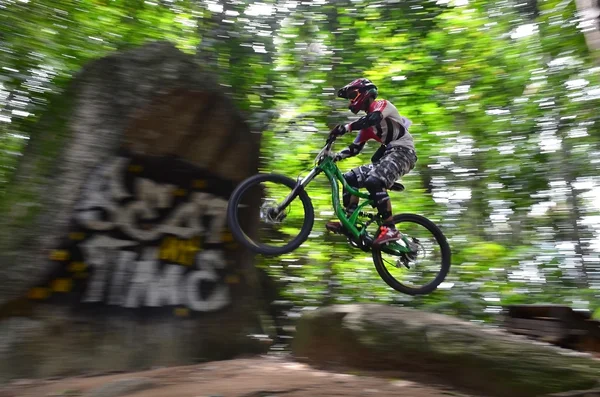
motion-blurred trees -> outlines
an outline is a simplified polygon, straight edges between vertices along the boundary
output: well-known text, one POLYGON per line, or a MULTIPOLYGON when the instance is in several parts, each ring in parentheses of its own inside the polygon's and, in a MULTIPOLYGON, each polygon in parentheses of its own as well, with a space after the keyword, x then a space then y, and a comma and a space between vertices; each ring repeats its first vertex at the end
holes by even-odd
MULTIPOLYGON (((318 217, 311 239, 296 252, 280 258, 261 260, 267 272, 285 284, 285 295, 300 306, 317 306, 324 303, 354 301, 402 302, 469 317, 484 318, 499 311, 502 304, 517 302, 557 302, 590 309, 600 308, 600 166, 599 127, 600 69, 590 49, 590 25, 572 0, 498 1, 442 0, 435 1, 293 0, 255 1, 103 0, 74 2, 0 0, 0 149, 0 184, 4 187, 10 180, 20 156, 26 153, 27 142, 43 132, 32 127, 40 115, 51 110, 68 81, 86 62, 109 52, 151 40, 170 40, 187 53, 195 53, 203 65, 220 71, 222 89, 231 91, 256 130, 263 133, 264 168, 294 177, 308 168, 332 125, 353 119, 344 101, 335 98, 335 89, 362 75, 377 83, 381 97, 392 101, 412 122, 419 158, 417 168, 403 180, 409 189, 392 195, 395 212, 420 212, 438 223, 449 237, 454 252, 452 273, 436 294, 419 298, 405 297, 389 289, 376 275, 368 255, 348 247, 341 238, 324 234, 324 222, 333 216, 327 182, 318 179, 310 189, 318 217)), ((361 156, 339 163, 344 170, 368 161, 374 145, 361 156)))

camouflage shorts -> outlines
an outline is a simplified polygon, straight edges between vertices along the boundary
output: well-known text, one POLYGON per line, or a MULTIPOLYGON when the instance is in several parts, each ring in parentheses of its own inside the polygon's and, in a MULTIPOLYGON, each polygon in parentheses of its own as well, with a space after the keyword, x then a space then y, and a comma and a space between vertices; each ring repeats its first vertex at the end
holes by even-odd
POLYGON ((360 188, 364 187, 364 181, 370 176, 378 178, 385 184, 387 188, 391 187, 396 180, 409 172, 414 168, 417 161, 417 157, 415 151, 407 148, 389 148, 384 154, 379 161, 371 164, 361 166, 353 169, 352 172, 356 175, 360 188))

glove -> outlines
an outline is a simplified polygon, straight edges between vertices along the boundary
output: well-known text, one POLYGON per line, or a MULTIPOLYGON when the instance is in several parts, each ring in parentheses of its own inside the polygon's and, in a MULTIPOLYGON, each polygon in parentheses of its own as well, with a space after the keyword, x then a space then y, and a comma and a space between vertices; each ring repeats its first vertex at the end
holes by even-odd
POLYGON ((341 157, 340 153, 336 153, 331 156, 334 162, 338 162, 338 161, 342 160, 342 155, 341 157))
POLYGON ((345 126, 343 125, 338 125, 332 129, 330 133, 330 136, 335 136, 335 137, 344 135, 347 131, 345 126))

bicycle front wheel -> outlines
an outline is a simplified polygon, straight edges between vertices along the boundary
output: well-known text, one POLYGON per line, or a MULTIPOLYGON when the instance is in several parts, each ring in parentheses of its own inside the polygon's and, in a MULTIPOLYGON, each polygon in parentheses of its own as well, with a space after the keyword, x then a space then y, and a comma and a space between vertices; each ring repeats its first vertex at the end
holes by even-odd
POLYGON ((247 179, 237 186, 230 197, 227 211, 229 228, 235 239, 249 249, 260 254, 272 256, 281 255, 292 251, 297 248, 308 238, 314 223, 314 210, 310 199, 306 192, 302 189, 294 200, 282 211, 277 213, 276 209, 292 191, 296 185, 296 181, 283 175, 275 174, 258 174, 247 179))
POLYGON ((374 264, 380 276, 389 286, 402 293, 410 295, 419 295, 431 293, 443 282, 450 269, 451 259, 451 251, 448 243, 443 233, 433 222, 422 216, 414 214, 401 214, 393 217, 396 228, 412 241, 416 250, 410 254, 395 254, 386 249, 385 245, 378 249, 373 247, 372 252, 374 264))

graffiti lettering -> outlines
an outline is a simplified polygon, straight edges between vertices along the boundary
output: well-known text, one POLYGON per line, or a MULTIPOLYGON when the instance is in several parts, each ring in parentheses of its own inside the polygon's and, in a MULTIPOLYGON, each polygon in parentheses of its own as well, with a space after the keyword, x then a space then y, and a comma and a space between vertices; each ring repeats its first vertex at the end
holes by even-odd
POLYGON ((121 207, 115 205, 117 201, 131 196, 122 185, 121 176, 125 163, 123 158, 119 158, 102 169, 92 178, 90 186, 84 190, 82 199, 76 207, 76 219, 83 225, 91 230, 100 231, 110 230, 118 226, 129 236, 137 240, 146 241, 152 241, 164 234, 171 234, 184 238, 190 238, 195 235, 205 234, 209 243, 216 243, 220 241, 220 233, 225 226, 227 201, 223 199, 204 192, 193 193, 189 201, 174 209, 167 219, 151 229, 144 229, 139 227, 139 220, 153 221, 158 217, 156 210, 170 208, 176 186, 172 184, 166 184, 162 185, 148 179, 140 178, 135 180, 136 200, 121 207), (205 215, 211 218, 210 225, 206 231, 198 219, 205 215))
MULTIPOLYGON (((199 263, 202 269, 183 274, 184 268, 176 265, 166 265, 160 273, 158 260, 143 260, 135 263, 135 272, 133 276, 124 306, 131 308, 143 306, 185 305, 196 311, 216 310, 229 303, 229 294, 227 288, 219 284, 213 293, 206 299, 202 299, 200 285, 201 281, 217 282, 218 280, 212 266, 223 266, 223 262, 218 260, 221 256, 219 251, 206 251, 198 253, 199 263), (209 259, 204 262, 203 258, 209 259)), ((148 257, 156 257, 155 253, 149 253, 148 257)))
POLYGON ((197 190, 207 184, 192 177, 198 171, 188 167, 183 174, 165 174, 161 168, 146 158, 137 159, 141 164, 132 164, 132 158, 119 157, 102 166, 91 175, 75 208, 76 231, 70 235, 79 236, 81 241, 74 240, 64 251, 73 252, 81 266, 68 265, 69 272, 78 272, 87 283, 81 296, 81 303, 101 303, 116 307, 132 308, 173 306, 178 307, 184 306, 194 311, 215 311, 229 304, 231 298, 228 285, 224 282, 226 262, 221 246, 221 239, 225 227, 227 200, 211 193, 197 190), (142 175, 143 165, 149 165, 150 169, 142 175))
MULTIPOLYGON (((94 268, 94 275, 89 284, 83 302, 94 302, 101 301, 104 294, 105 283, 109 270, 108 265, 112 263, 117 256, 119 247, 120 248, 136 245, 134 241, 126 241, 104 236, 94 236, 91 240, 87 241, 81 245, 84 252, 86 263, 94 268)), ((121 261, 131 259, 133 253, 125 251, 125 257, 120 257, 121 261)))

